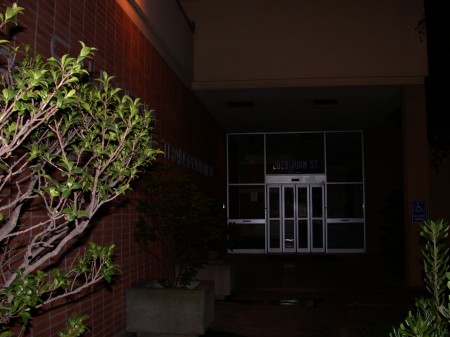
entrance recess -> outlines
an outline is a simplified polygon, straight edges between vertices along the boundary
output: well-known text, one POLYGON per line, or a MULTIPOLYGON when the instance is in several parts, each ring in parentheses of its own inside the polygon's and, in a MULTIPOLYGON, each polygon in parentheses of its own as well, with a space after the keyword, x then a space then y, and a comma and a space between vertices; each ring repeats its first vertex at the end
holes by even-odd
POLYGON ((325 209, 324 182, 307 182, 312 179, 292 178, 293 182, 271 183, 267 183, 267 224, 268 252, 294 253, 325 252, 325 209))

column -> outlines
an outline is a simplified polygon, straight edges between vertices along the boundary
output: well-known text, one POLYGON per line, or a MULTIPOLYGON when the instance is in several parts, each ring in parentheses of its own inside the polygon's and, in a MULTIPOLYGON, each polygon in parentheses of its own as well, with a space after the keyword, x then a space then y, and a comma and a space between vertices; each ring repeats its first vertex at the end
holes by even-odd
POLYGON ((413 201, 424 201, 427 207, 429 200, 429 170, 430 166, 429 155, 429 151, 427 139, 427 126, 425 96, 424 85, 404 85, 402 93, 403 159, 404 189, 405 235, 405 268, 407 284, 412 287, 422 286, 423 282, 422 267, 422 258, 419 231, 420 229, 419 224, 414 222, 413 215, 413 201))

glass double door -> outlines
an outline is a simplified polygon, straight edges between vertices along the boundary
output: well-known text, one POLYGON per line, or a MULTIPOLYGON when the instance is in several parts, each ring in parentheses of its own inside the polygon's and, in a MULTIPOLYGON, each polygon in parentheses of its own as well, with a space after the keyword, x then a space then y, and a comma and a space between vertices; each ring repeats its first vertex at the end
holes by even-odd
POLYGON ((325 236, 324 185, 321 183, 307 184, 302 183, 300 184, 267 184, 267 224, 268 252, 294 253, 301 252, 325 252, 325 236))

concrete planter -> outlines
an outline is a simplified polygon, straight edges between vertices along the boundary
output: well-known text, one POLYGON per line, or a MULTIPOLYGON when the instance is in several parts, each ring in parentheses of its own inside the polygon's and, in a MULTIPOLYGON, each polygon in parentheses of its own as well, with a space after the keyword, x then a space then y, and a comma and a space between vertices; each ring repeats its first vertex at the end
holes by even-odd
POLYGON ((214 315, 214 283, 211 281, 194 281, 191 289, 167 288, 159 288, 154 281, 148 281, 131 288, 127 289, 127 332, 134 332, 140 337, 171 337, 175 336, 194 337, 204 334, 212 322, 214 315))

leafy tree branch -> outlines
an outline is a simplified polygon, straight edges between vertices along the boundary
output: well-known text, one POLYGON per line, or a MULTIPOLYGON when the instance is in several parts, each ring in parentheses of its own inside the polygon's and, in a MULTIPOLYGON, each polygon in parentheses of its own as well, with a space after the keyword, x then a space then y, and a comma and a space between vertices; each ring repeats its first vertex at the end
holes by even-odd
MULTIPOLYGON (((0 40, 0 56, 2 63, 0 82, 0 322, 0 337, 11 334, 10 327, 15 324, 27 324, 35 310, 67 297, 87 290, 102 280, 111 281, 118 268, 112 261, 113 245, 102 247, 92 243, 65 269, 49 268, 56 257, 61 259, 86 230, 101 207, 117 198, 129 190, 131 181, 160 153, 152 139, 152 113, 144 108, 140 101, 124 94, 113 85, 114 78, 105 73, 93 81, 83 64, 94 56, 95 49, 80 42, 81 48, 75 57, 64 55, 59 58, 47 58, 32 54, 27 46, 15 46, 7 40, 0 40)), ((15 24, 14 19, 24 10, 14 4, 0 14, 0 31, 15 24)), ((69 324, 80 327, 84 319, 81 315, 69 324)))

